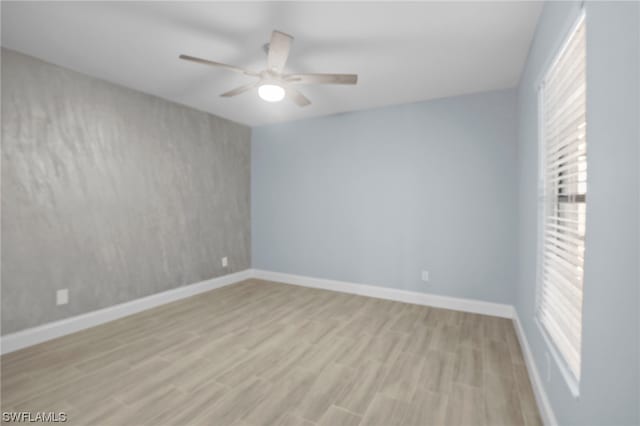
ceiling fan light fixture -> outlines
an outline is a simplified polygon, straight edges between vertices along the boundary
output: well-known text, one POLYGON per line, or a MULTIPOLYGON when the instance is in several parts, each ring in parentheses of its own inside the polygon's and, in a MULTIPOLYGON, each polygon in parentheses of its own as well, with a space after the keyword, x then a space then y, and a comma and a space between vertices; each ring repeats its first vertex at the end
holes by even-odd
POLYGON ((224 69, 252 77, 258 77, 257 81, 233 89, 219 95, 224 98, 230 98, 255 89, 258 85, 258 93, 260 98, 268 102, 280 102, 285 96, 299 107, 308 107, 312 102, 294 86, 301 84, 322 84, 355 85, 359 77, 355 74, 337 74, 317 73, 295 74, 284 74, 285 67, 293 40, 293 36, 274 30, 267 48, 267 68, 259 72, 256 72, 235 66, 183 54, 179 56, 180 59, 224 69))
POLYGON ((278 102, 285 98, 285 90, 281 86, 274 84, 262 84, 258 89, 259 97, 265 101, 270 102, 278 102))

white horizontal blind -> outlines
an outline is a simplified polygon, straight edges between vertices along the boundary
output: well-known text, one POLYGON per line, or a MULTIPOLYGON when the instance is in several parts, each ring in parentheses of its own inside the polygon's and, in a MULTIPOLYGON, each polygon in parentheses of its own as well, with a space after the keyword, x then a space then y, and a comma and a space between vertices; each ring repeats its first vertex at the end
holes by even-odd
POLYGON ((543 186, 542 206, 541 264, 537 313, 539 321, 576 380, 580 378, 582 313, 586 191, 587 186, 586 137, 586 48, 584 19, 582 17, 545 77, 542 87, 542 175, 543 186))

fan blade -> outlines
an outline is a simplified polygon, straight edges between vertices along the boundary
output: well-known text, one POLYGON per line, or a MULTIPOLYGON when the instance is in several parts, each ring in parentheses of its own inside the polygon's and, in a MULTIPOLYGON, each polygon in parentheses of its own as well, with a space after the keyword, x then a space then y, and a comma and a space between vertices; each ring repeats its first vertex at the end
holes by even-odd
POLYGON ((260 74, 254 72, 230 65, 208 60, 187 55, 182 54, 178 57, 181 59, 198 63, 218 67, 232 71, 241 73, 246 75, 257 76, 260 74))
POLYGON ((287 34, 274 30, 272 33, 268 53, 268 68, 279 73, 283 71, 288 57, 293 39, 293 37, 287 34))
POLYGON ((258 86, 260 82, 255 82, 257 83, 253 83, 241 86, 229 91, 224 93, 219 96, 223 97, 233 97, 250 90, 258 86))
POLYGON ((310 74, 293 74, 285 75, 284 78, 287 82, 297 84, 332 84, 353 85, 357 83, 358 79, 358 74, 328 74, 312 73, 310 74))
POLYGON ((310 105, 311 101, 302 94, 302 93, 288 85, 282 85, 285 90, 286 96, 299 106, 304 107, 310 105))

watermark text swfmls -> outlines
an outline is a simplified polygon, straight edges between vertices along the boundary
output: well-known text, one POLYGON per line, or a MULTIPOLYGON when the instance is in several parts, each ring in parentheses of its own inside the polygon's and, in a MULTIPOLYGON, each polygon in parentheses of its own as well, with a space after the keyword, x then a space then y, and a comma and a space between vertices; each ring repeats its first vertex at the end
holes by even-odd
POLYGON ((62 423, 67 422, 68 418, 66 412, 30 412, 26 411, 22 412, 9 412, 2 412, 2 421, 8 423, 62 423))

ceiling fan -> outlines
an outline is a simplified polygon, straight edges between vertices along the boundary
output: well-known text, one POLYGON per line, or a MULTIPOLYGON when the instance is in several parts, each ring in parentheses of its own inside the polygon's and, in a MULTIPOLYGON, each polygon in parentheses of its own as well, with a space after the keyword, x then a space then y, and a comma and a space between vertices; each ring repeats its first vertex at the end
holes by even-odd
POLYGON ((356 74, 325 74, 321 73, 291 74, 284 73, 285 64, 289 55, 293 37, 282 32, 273 30, 269 44, 264 46, 267 53, 267 69, 257 72, 230 65, 182 54, 178 58, 198 63, 218 67, 243 74, 252 77, 259 79, 252 83, 238 87, 222 94, 221 97, 232 97, 251 90, 257 87, 259 96, 265 101, 278 102, 286 96, 302 108, 312 102, 292 86, 302 84, 331 84, 356 85, 358 77, 356 74))

